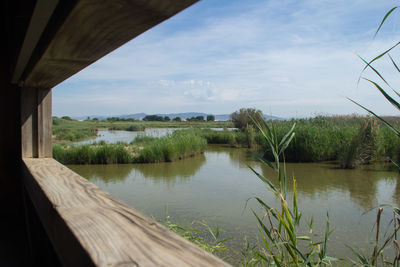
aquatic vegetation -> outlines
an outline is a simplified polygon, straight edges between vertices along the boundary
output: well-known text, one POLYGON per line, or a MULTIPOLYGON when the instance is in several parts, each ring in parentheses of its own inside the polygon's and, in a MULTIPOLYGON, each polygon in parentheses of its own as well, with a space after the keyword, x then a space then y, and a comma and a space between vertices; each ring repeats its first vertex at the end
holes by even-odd
POLYGON ((53 145, 53 157, 60 162, 64 164, 111 164, 134 163, 147 163, 164 162, 177 160, 192 156, 197 154, 203 152, 207 144, 205 139, 196 135, 194 131, 188 130, 176 131, 172 134, 160 138, 146 137, 137 137, 134 141, 129 144, 125 143, 108 144, 104 142, 100 142, 86 145, 53 145))
POLYGON ((171 134, 164 137, 154 139, 150 142, 146 142, 143 148, 139 151, 139 155, 135 158, 135 162, 143 163, 166 162, 184 158, 192 156, 199 153, 203 152, 208 142, 203 138, 197 135, 195 131, 191 130, 183 130, 181 131, 176 131, 171 134))
POLYGON ((81 121, 73 120, 67 117, 61 118, 53 117, 53 139, 65 141, 76 141, 97 136, 97 130, 101 129, 135 131, 142 131, 148 128, 187 128, 196 127, 205 128, 228 127, 234 127, 231 121, 214 121, 200 122, 196 121, 192 122, 168 121, 132 121, 128 119, 126 120, 118 118, 110 118, 110 120, 89 120, 81 121))
POLYGON ((133 131, 144 131, 146 129, 145 125, 141 124, 131 124, 129 125, 114 125, 110 127, 109 126, 109 130, 116 130, 133 131))
MULTIPOLYGON (((350 247, 349 247, 357 258, 353 263, 363 266, 400 266, 400 250, 399 243, 397 239, 397 234, 400 227, 400 208, 391 205, 381 205, 377 213, 376 222, 376 229, 375 244, 370 256, 365 255, 350 247), (393 226, 392 232, 387 231, 382 235, 380 232, 380 224, 383 207, 387 207, 388 206, 393 210, 393 218, 389 225, 389 226, 393 226), (388 248, 392 243, 395 256, 392 259, 384 254, 384 250, 388 248), (384 240, 381 244, 380 240, 383 238, 384 240)), ((363 79, 375 86, 378 91, 384 96, 389 103, 399 110, 400 110, 400 103, 389 95, 384 88, 385 85, 389 88, 400 98, 400 95, 372 65, 376 61, 387 55, 391 62, 390 62, 397 71, 400 72, 400 70, 394 59, 390 55, 389 53, 400 44, 400 42, 397 42, 389 49, 380 54, 368 62, 361 57, 360 58, 365 64, 362 73, 367 69, 372 70, 384 84, 382 86, 373 80, 360 76, 360 79, 363 79)), ((400 137, 400 132, 398 129, 398 121, 390 121, 390 118, 386 118, 382 117, 360 104, 350 99, 348 99, 371 114, 376 118, 395 134, 396 138, 400 137)), ((389 137, 386 141, 384 147, 391 155, 390 161, 400 170, 400 165, 393 160, 393 156, 396 155, 398 161, 398 142, 388 143, 393 139, 389 137)), ((396 6, 389 10, 384 17, 377 30, 375 36, 377 35, 387 19, 398 6, 396 6)), ((364 131, 369 131, 367 126, 364 131)))
POLYGON ((189 241, 195 244, 201 248, 213 254, 217 254, 219 252, 228 249, 222 245, 226 242, 232 238, 221 239, 220 234, 222 230, 218 227, 211 227, 205 220, 199 221, 193 221, 187 226, 171 222, 170 220, 170 216, 166 216, 164 220, 160 222, 166 226, 170 230, 178 234, 189 241))
POLYGON ((102 143, 100 144, 96 144, 77 146, 67 146, 57 145, 53 146, 53 157, 58 161, 64 164, 119 164, 132 162, 133 157, 127 148, 124 144, 108 144, 102 143))
POLYGON ((396 207, 388 205, 383 205, 377 210, 376 224, 376 230, 374 244, 372 251, 369 256, 356 251, 353 247, 347 246, 353 253, 356 257, 356 260, 350 260, 353 264, 361 266, 391 266, 396 267, 400 266, 400 250, 399 243, 397 239, 398 232, 400 228, 400 209, 396 207), (393 210, 393 219, 391 223, 393 226, 392 231, 386 230, 384 234, 381 233, 381 216, 383 211, 383 207, 389 207, 393 210), (384 253, 386 248, 387 250, 391 244, 393 245, 394 253, 395 254, 393 259, 391 259, 384 253), (379 241, 383 239, 383 242, 379 241))
MULTIPOLYGON (((251 249, 254 256, 246 260, 249 263, 262 263, 265 265, 288 266, 316 266, 329 265, 339 260, 327 255, 327 249, 328 239, 332 232, 330 229, 329 219, 329 215, 327 214, 326 226, 324 235, 318 238, 322 240, 315 241, 315 234, 305 235, 300 236, 298 229, 302 219, 302 213, 299 209, 296 186, 296 181, 293 176, 293 188, 292 205, 289 205, 289 200, 287 196, 287 178, 284 152, 291 142, 295 137, 295 123, 292 127, 282 138, 278 138, 277 131, 274 122, 270 127, 266 121, 256 122, 258 128, 267 142, 274 160, 271 162, 267 160, 260 158, 261 162, 275 171, 278 179, 278 184, 274 184, 271 180, 259 173, 251 167, 249 167, 254 173, 267 187, 276 197, 281 205, 280 209, 270 206, 257 196, 255 198, 262 208, 264 213, 263 217, 259 216, 254 210, 253 213, 257 220, 259 225, 262 243, 251 249)), ((312 233, 312 221, 309 225, 310 233, 312 233)))
POLYGON ((340 160, 340 164, 342 168, 353 168, 359 165, 365 164, 369 164, 373 158, 376 151, 376 140, 377 142, 376 133, 376 121, 373 119, 369 119, 364 122, 360 127, 356 135, 355 134, 349 145, 343 147, 341 156, 339 155, 340 160))

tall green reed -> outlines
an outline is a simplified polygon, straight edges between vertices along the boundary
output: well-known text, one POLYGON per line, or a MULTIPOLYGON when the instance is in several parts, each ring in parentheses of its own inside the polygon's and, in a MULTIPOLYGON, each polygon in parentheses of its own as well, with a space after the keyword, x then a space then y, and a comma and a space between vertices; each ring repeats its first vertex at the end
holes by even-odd
MULTIPOLYGON (((280 209, 270 206, 258 197, 255 198, 263 209, 264 213, 263 217, 259 216, 254 210, 253 213, 258 222, 262 245, 250 249, 254 253, 253 262, 269 265, 284 266, 314 266, 329 265, 338 259, 327 256, 327 249, 328 239, 331 233, 328 213, 327 216, 325 233, 320 242, 314 242, 311 236, 303 235, 299 235, 299 227, 301 223, 302 214, 299 209, 296 185, 296 181, 293 176, 293 193, 291 206, 287 197, 287 186, 288 182, 285 163, 285 151, 295 136, 295 123, 291 128, 282 138, 278 138, 278 134, 274 122, 272 122, 270 127, 264 119, 262 122, 254 120, 257 127, 261 133, 268 145, 274 161, 269 161, 259 157, 260 161, 275 171, 279 182, 276 186, 269 178, 265 177, 250 166, 248 166, 276 197, 280 204, 280 209)), ((312 228, 312 223, 308 225, 312 228)))
MULTIPOLYGON (((377 211, 375 245, 370 256, 366 256, 350 247, 350 248, 357 257, 357 260, 353 263, 364 266, 400 266, 400 252, 399 243, 397 239, 397 233, 400 227, 400 209, 391 205, 382 205, 377 211), (380 223, 383 207, 387 207, 388 206, 393 210, 393 218, 391 222, 393 226, 391 233, 383 235, 384 241, 380 243, 380 223), (392 260, 384 254, 384 250, 388 249, 391 243, 393 245, 394 255, 392 260)), ((384 96, 386 100, 398 110, 400 110, 400 103, 387 93, 387 89, 391 89, 396 96, 400 98, 400 93, 394 89, 391 85, 377 69, 373 65, 377 60, 381 60, 386 56, 390 59, 390 63, 398 73, 400 70, 397 64, 390 54, 400 43, 400 42, 396 42, 393 46, 378 55, 368 62, 360 56, 360 59, 366 64, 361 73, 359 80, 363 79, 371 84, 384 96), (366 69, 370 69, 378 77, 380 81, 379 83, 368 78, 361 76, 366 69)), ((383 117, 378 115, 371 110, 351 99, 348 99, 374 116, 390 129, 397 137, 400 137, 400 132, 396 126, 391 122, 383 117)), ((390 9, 383 18, 374 36, 374 37, 378 34, 388 18, 400 6, 397 6, 390 9)), ((391 157, 391 160, 400 171, 400 166, 391 157)), ((398 145, 398 141, 391 145, 393 146, 398 145)), ((398 150, 397 146, 394 150, 398 150)))
POLYGON ((192 156, 199 153, 203 152, 207 144, 207 140, 202 137, 197 135, 195 131, 191 129, 187 130, 176 131, 164 137, 154 139, 150 142, 147 142, 139 152, 138 151, 139 155, 135 158, 135 162, 145 163, 160 162, 167 162, 192 156))
POLYGON ((370 118, 365 120, 360 126, 358 131, 353 137, 350 144, 343 145, 342 152, 339 156, 340 166, 343 168, 354 168, 357 166, 364 164, 369 164, 375 155, 376 151, 377 143, 376 124, 375 120, 370 118))

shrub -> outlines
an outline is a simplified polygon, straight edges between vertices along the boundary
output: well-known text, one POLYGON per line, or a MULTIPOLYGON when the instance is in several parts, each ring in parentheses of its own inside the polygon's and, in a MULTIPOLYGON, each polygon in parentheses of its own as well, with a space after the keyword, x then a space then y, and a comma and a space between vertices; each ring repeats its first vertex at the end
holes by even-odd
POLYGON ((236 111, 230 115, 230 116, 235 127, 239 129, 243 130, 248 126, 246 125, 251 125, 254 127, 256 126, 253 120, 258 121, 262 120, 263 119, 262 112, 259 110, 252 108, 243 108, 238 111, 236 111))
POLYGON ((207 115, 207 121, 215 121, 215 116, 213 115, 207 115))

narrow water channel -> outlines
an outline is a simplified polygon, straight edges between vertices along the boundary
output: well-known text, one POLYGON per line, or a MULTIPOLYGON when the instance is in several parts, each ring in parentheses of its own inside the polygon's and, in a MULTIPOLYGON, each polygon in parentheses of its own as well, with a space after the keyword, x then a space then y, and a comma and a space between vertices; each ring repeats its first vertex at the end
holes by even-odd
MULTIPOLYGON (((258 235, 257 222, 250 209, 260 212, 262 211, 252 199, 246 209, 244 208, 247 200, 257 195, 272 206, 279 204, 265 186, 249 169, 247 164, 276 182, 275 175, 270 169, 255 161, 248 150, 216 146, 209 146, 204 154, 183 160, 169 163, 112 165, 67 165, 71 169, 136 209, 156 218, 164 219, 167 212, 173 222, 187 224, 194 220, 206 219, 211 226, 218 226, 225 230, 224 236, 234 238, 226 244, 231 249, 224 255, 227 261, 234 263, 240 258, 240 251, 243 246, 245 236, 251 241, 258 235)), ((298 186, 298 195, 305 220, 314 218, 314 233, 323 233, 326 215, 329 211, 330 221, 334 231, 330 239, 328 255, 344 258, 352 256, 345 244, 364 250, 373 246, 368 243, 372 233, 376 212, 363 213, 381 204, 395 204, 400 207, 400 184, 398 173, 387 170, 387 166, 375 165, 353 170, 338 169, 335 163, 293 163, 287 165, 289 176, 295 175, 298 186)), ((387 225, 392 216, 388 209, 384 214, 383 225, 387 225)))

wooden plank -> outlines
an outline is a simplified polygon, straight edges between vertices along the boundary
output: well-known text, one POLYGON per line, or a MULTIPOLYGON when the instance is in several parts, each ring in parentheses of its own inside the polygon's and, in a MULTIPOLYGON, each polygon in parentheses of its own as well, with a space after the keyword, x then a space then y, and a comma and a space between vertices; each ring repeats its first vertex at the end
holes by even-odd
POLYGON ((196 0, 115 0, 111 1, 101 0, 79 0, 75 5, 55 34, 50 24, 49 30, 54 36, 46 36, 46 30, 43 38, 52 40, 44 50, 41 46, 34 51, 40 51, 40 56, 34 56, 32 60, 38 61, 29 63, 31 70, 25 70, 23 77, 26 86, 37 88, 51 88, 122 45, 137 36, 198 1, 196 0))
POLYGON ((22 88, 21 91, 21 135, 22 157, 37 157, 37 121, 37 109, 36 111, 37 103, 37 93, 36 89, 28 88, 22 88))
POLYGON ((17 84, 21 75, 27 64, 36 45, 40 38, 42 33, 46 26, 53 12, 59 1, 57 0, 37 0, 25 37, 18 57, 15 69, 13 74, 12 81, 15 84, 17 84))
POLYGON ((37 152, 39 158, 52 158, 52 89, 38 89, 37 98, 38 96, 38 107, 37 105, 38 113, 37 111, 38 119, 38 154, 37 152))
POLYGON ((42 158, 47 157, 52 158, 52 145, 51 141, 52 135, 52 93, 51 89, 23 88, 21 94, 21 134, 22 156, 25 157, 42 158))
POLYGON ((88 265, 86 254, 93 264, 99 266, 115 266, 119 265, 136 266, 229 266, 228 264, 206 252, 135 210, 122 203, 53 159, 24 159, 28 172, 32 175, 24 175, 24 183, 54 246, 64 265, 79 266, 88 265), (77 251, 80 247, 83 251, 77 251), (74 239, 77 244, 73 245, 74 239))

